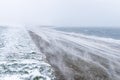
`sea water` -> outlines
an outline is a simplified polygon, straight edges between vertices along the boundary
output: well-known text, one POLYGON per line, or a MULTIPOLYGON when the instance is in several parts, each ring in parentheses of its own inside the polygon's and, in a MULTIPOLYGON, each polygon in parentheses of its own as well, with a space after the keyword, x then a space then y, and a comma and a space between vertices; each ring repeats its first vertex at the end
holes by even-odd
POLYGON ((87 35, 97 36, 102 37, 111 38, 116 39, 120 39, 120 28, 108 27, 57 27, 59 28, 54 28, 61 31, 69 32, 80 33, 87 35))

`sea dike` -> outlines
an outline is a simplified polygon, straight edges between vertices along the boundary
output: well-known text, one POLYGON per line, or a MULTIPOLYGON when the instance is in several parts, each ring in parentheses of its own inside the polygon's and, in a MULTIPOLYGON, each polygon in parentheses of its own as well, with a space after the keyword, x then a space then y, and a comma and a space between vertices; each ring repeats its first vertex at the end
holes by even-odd
POLYGON ((21 27, 17 28, 17 27, 12 28, 8 27, 10 28, 5 28, 1 31, 0 32, 0 80, 42 80, 93 80, 120 80, 120 41, 118 40, 105 38, 101 38, 93 36, 88 36, 80 34, 70 33, 58 31, 52 29, 41 27, 25 27, 27 28, 21 27))
POLYGON ((46 58, 49 63, 54 69, 56 74, 57 80, 119 80, 120 78, 120 41, 118 40, 111 39, 105 38, 101 38, 93 36, 87 36, 80 34, 70 33, 62 32, 51 29, 44 28, 38 27, 40 28, 32 28, 28 30, 29 33, 32 39, 38 48, 39 48, 40 52, 46 55, 46 58))

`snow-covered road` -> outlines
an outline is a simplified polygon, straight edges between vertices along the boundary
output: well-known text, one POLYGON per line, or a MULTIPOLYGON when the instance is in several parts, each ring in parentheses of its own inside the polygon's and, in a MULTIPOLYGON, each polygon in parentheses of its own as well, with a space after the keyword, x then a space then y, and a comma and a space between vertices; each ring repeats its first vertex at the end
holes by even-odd
POLYGON ((40 52, 33 42, 26 29, 24 28, 0 28, 1 32, 0 30, 0 80, 53 80, 54 78, 53 71, 50 65, 46 62, 45 57, 44 55, 40 53, 40 52))

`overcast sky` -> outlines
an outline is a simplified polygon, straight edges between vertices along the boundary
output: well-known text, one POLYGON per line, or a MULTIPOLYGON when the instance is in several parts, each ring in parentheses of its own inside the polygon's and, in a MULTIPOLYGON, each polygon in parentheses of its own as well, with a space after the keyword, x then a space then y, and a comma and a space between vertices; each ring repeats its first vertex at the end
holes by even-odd
POLYGON ((19 24, 26 25, 44 25, 63 26, 120 26, 120 0, 0 0, 0 24, 3 25, 19 24))

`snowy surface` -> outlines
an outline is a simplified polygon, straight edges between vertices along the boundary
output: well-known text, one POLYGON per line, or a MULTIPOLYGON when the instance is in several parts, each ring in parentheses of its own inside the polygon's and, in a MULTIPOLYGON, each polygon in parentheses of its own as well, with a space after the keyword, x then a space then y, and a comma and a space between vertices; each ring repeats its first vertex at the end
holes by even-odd
POLYGON ((53 70, 50 65, 46 62, 45 56, 41 53, 40 52, 31 39, 31 38, 28 33, 25 29, 26 28, 20 28, 11 27, 7 28, 3 28, 5 29, 1 30, 0 37, 0 80, 52 80, 54 79, 53 70))

